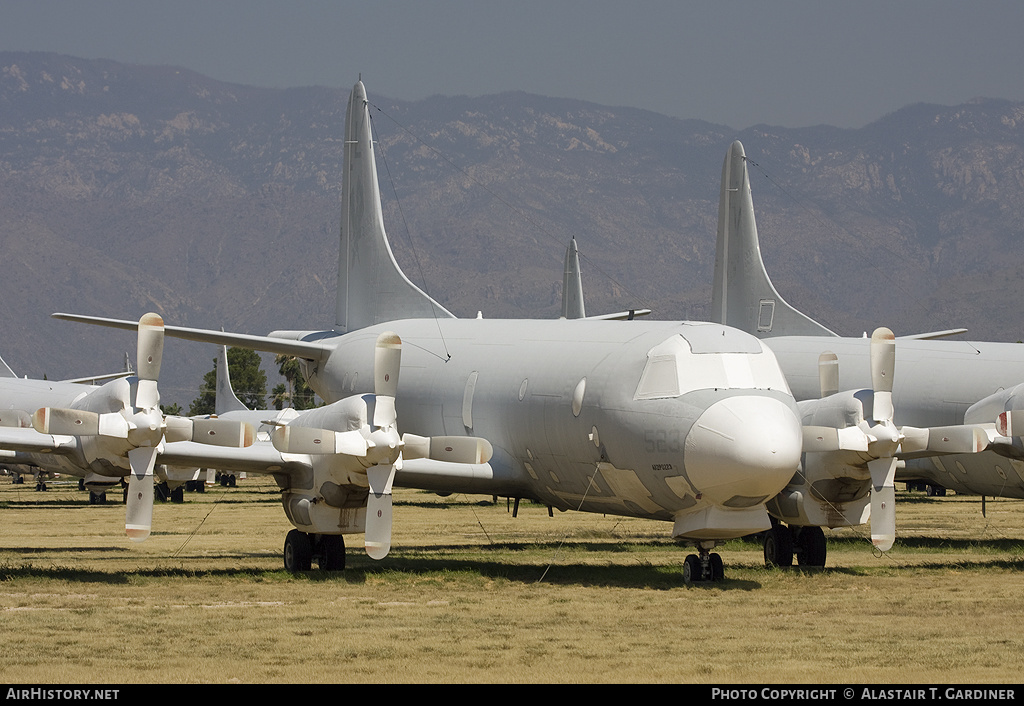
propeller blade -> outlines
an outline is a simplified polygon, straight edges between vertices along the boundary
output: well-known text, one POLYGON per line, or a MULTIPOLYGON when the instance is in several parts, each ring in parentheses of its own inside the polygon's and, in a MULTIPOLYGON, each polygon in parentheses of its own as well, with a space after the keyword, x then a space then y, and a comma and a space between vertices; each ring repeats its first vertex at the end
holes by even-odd
POLYGON ((74 436, 103 436, 124 439, 128 437, 129 425, 122 415, 115 413, 100 414, 90 411, 61 408, 40 408, 32 416, 32 426, 41 433, 74 436))
POLYGON ((368 493, 365 527, 365 546, 368 556, 376 560, 384 559, 390 551, 392 526, 392 486, 396 470, 400 463, 400 459, 394 464, 384 464, 372 466, 366 470, 371 492, 368 493))
POLYGON ((818 369, 819 375, 820 397, 823 398, 838 393, 839 389, 839 368, 837 355, 831 352, 824 352, 819 356, 818 369))
POLYGON ((912 427, 901 427, 900 432, 903 437, 901 441, 901 456, 908 455, 924 456, 946 454, 968 454, 982 452, 988 445, 988 435, 983 427, 968 425, 954 425, 945 427, 918 428, 912 427))
POLYGON ((441 436, 437 437, 423 437, 411 434, 403 434, 402 439, 403 445, 402 456, 406 459, 418 459, 423 458, 454 463, 479 464, 488 462, 493 454, 493 447, 486 439, 475 437, 441 436))
POLYGON ((192 419, 192 441, 203 444, 234 448, 242 448, 251 446, 255 438, 255 428, 249 423, 226 419, 202 418, 204 419, 192 419))
POLYGON ((137 377, 141 380, 158 381, 162 359, 164 331, 164 320, 156 313, 147 313, 141 317, 138 327, 137 349, 137 377))
POLYGON ((869 461, 868 466, 871 477, 871 513, 870 517, 872 542, 880 551, 888 551, 893 545, 896 536, 894 475, 898 461, 894 458, 887 457, 869 461))
POLYGON ((401 359, 401 338, 393 332, 384 332, 378 336, 375 349, 374 366, 374 391, 376 398, 373 423, 376 427, 386 427, 393 426, 396 422, 395 399, 397 391, 401 359))
POLYGON ((128 453, 131 468, 126 509, 126 534, 134 542, 143 542, 151 534, 154 490, 154 477, 153 473, 157 452, 157 447, 141 447, 132 449, 128 453))
POLYGON ((803 426, 803 452, 825 452, 842 450, 864 452, 868 452, 868 439, 862 430, 857 427, 849 427, 839 428, 824 426, 803 426))
POLYGON ((870 358, 872 385, 874 392, 873 419, 877 422, 884 422, 892 419, 894 415, 892 400, 893 379, 895 364, 895 353, 896 347, 894 334, 889 328, 879 327, 873 332, 870 345, 870 358))
POLYGON ((325 455, 338 454, 365 457, 370 444, 358 430, 339 432, 323 429, 285 425, 275 428, 272 434, 272 442, 275 448, 283 453, 325 455))
POLYGON ((999 435, 1008 437, 1013 436, 1024 436, 1024 410, 1007 410, 998 415, 995 425, 996 430, 999 435))

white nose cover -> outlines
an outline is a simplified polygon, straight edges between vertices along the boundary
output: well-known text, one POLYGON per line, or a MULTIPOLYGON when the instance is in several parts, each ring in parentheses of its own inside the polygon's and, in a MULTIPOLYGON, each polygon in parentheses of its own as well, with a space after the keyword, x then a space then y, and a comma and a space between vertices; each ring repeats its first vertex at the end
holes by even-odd
POLYGON ((736 396, 723 399, 713 404, 698 418, 686 438, 684 460, 688 477, 697 490, 707 499, 720 505, 737 495, 746 497, 773 496, 785 487, 798 468, 802 449, 802 431, 800 422, 791 408, 779 400, 762 396, 736 396))

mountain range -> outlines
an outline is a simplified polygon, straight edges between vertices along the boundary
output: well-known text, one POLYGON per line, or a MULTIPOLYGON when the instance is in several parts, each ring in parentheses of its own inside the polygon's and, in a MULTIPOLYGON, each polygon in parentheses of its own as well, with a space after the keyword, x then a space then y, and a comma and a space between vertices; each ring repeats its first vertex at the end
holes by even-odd
MULTIPOLYGON (((551 318, 559 314, 563 251, 572 237, 579 243, 588 314, 649 306, 657 319, 703 319, 709 315, 721 164, 730 143, 739 138, 748 153, 763 257, 782 297, 837 332, 855 336, 883 324, 902 334, 967 326, 970 339, 1015 341, 1024 338, 1024 315, 1013 306, 1024 255, 1024 103, 981 98, 959 106, 911 105, 859 129, 753 127, 743 130, 646 111, 514 92, 476 97, 436 97, 410 102, 378 96, 367 86, 378 144, 378 167, 387 228, 397 260, 410 278, 458 316, 551 318)), ((320 329, 332 326, 336 280, 344 115, 352 75, 338 72, 343 88, 266 89, 223 83, 180 68, 137 66, 44 53, 0 52, 0 229, 5 305, 0 310, 0 354, 19 375, 60 379, 116 371, 135 344, 130 334, 50 319, 55 310, 132 319, 154 310, 171 324, 263 334, 275 329, 320 329)), ((165 402, 188 406, 217 352, 210 346, 168 339, 160 388, 165 402)))

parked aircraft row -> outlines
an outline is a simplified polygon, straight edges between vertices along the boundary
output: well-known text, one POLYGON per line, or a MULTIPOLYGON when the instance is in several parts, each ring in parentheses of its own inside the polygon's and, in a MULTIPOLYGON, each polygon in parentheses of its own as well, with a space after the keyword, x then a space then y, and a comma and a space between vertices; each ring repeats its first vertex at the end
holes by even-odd
POLYGON ((930 365, 940 365, 922 344, 936 341, 896 339, 882 328, 868 341, 840 339, 786 305, 771 286, 760 260, 742 145, 733 144, 724 166, 715 285, 715 322, 637 320, 636 313, 586 317, 574 242, 567 253, 560 320, 458 319, 407 279, 394 260, 384 227, 365 90, 361 81, 353 88, 346 117, 339 275, 334 327, 318 331, 279 330, 263 336, 166 325, 155 313, 134 321, 61 314, 60 318, 138 331, 138 374, 81 394, 4 396, 3 407, 30 411, 33 429, 0 429, 0 449, 61 457, 89 473, 94 484, 130 481, 126 531, 135 540, 150 532, 154 466, 270 473, 280 486, 285 514, 294 527, 285 538, 284 563, 289 570, 344 567, 344 535, 364 533, 367 554, 382 559, 391 548, 392 486, 531 499, 561 509, 651 518, 669 522, 671 536, 696 548, 684 561, 685 580, 722 579, 725 567, 713 548, 727 539, 765 532, 767 558, 784 565, 795 550, 800 563, 825 564, 823 527, 872 522, 872 541, 885 550, 895 538, 894 477, 929 477, 915 466, 938 469, 987 457, 994 466, 1022 447, 1011 431, 1012 394, 1001 398, 994 387, 1024 382, 1024 355, 1005 359, 1003 377, 986 377, 962 392, 981 402, 967 420, 943 414, 930 365), (279 416, 224 409, 217 419, 191 419, 159 414, 157 383, 164 335, 294 356, 325 407, 279 416), (852 386, 818 385, 819 355, 829 350, 852 386), (258 441, 257 425, 268 422, 270 442, 258 441))

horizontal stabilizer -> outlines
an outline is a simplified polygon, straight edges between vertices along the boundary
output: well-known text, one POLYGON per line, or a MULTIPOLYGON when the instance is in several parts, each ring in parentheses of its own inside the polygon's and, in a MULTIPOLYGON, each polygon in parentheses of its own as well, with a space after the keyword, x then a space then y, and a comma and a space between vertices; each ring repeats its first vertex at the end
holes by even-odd
POLYGON ((653 311, 645 308, 643 309, 632 309, 627 311, 586 317, 587 320, 632 320, 636 318, 650 315, 653 311))
POLYGON ((965 333, 969 330, 965 328, 957 328, 940 331, 922 333, 902 336, 897 337, 900 340, 931 340, 960 335, 965 333))

